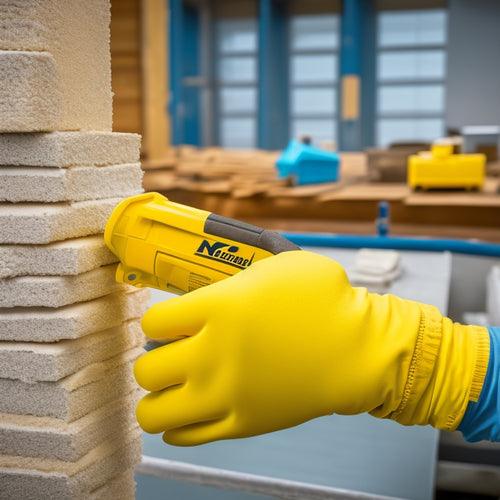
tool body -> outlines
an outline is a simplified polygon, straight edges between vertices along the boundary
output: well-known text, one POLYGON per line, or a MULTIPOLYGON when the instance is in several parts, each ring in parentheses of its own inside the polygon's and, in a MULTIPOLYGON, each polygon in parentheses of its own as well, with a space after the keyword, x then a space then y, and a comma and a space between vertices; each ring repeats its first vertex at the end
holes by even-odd
POLYGON ((252 263, 284 251, 301 249, 277 233, 239 221, 173 202, 159 193, 145 193, 124 200, 113 211, 106 226, 104 237, 107 246, 120 260, 116 273, 116 280, 140 287, 147 286, 179 294, 185 293, 221 280, 249 267, 252 263))

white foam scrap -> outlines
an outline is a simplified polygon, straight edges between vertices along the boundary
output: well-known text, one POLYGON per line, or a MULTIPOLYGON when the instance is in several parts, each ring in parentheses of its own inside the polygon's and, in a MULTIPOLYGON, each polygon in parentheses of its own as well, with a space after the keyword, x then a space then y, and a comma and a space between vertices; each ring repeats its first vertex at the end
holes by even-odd
POLYGON ((142 168, 138 163, 103 167, 86 166, 82 167, 70 167, 65 169, 55 168, 25 167, 0 167, 0 201, 15 202, 24 202, 28 201, 42 202, 79 201, 108 198, 131 196, 142 192, 142 168))
POLYGON ((3 498, 28 500, 41 498, 55 500, 87 500, 92 497, 91 492, 104 485, 111 479, 122 473, 131 469, 136 463, 140 462, 142 455, 142 442, 140 429, 136 426, 124 435, 107 441, 99 445, 75 462, 67 462, 53 459, 21 457, 10 455, 0 455, 0 483, 2 487, 1 493, 3 498))
POLYGON ((363 248, 356 253, 354 263, 354 269, 358 271, 371 275, 381 275, 392 272, 399 267, 401 260, 401 256, 400 252, 393 250, 373 249, 363 248))
POLYGON ((8 413, 22 415, 47 416, 70 422, 80 418, 95 409, 110 401, 123 397, 137 387, 132 371, 133 364, 137 358, 145 352, 141 346, 121 353, 108 360, 92 364, 75 373, 56 382, 40 382, 28 383, 17 380, 7 379, 0 379, 0 413, 8 413))
POLYGON ((56 130, 60 117, 61 101, 62 97, 58 83, 57 65, 53 56, 46 52, 5 51, 0 49, 0 132, 41 131, 56 130))
POLYGON ((72 303, 88 301, 126 288, 130 286, 115 280, 116 264, 111 264, 74 276, 24 276, 4 279, 0 280, 0 308, 19 307, 61 307, 72 303))
POLYGON ((21 307, 5 309, 0 309, 0 340, 5 341, 38 342, 54 342, 66 339, 76 339, 106 329, 118 326, 124 321, 142 317, 150 304, 150 291, 146 289, 131 289, 129 293, 118 292, 90 301, 54 309, 50 308, 25 308, 21 307))
MULTIPOLYGON (((359 286, 370 286, 370 291, 376 291, 376 286, 383 287, 388 286, 392 281, 399 277, 402 271, 401 264, 401 254, 397 251, 393 250, 375 249, 365 249, 358 250, 355 256, 353 267, 347 270, 349 279, 352 285, 359 286)), ((382 287, 379 291, 383 291, 382 287)))
POLYGON ((140 158, 140 146, 141 138, 139 134, 95 131, 67 131, 69 132, 0 134, 0 165, 9 166, 17 165, 22 166, 56 167, 60 168, 90 165, 98 166, 137 163, 140 158))
MULTIPOLYGON (((0 49, 15 51, 42 51, 51 55, 56 63, 56 78, 53 88, 61 94, 58 110, 60 115, 52 130, 112 130, 112 103, 110 49, 110 0, 94 0, 85 2, 61 0, 9 0, 0 2, 0 49)), ((31 131, 40 129, 31 127, 26 123, 22 127, 23 117, 19 112, 16 117, 18 126, 14 127, 4 118, 10 118, 2 113, 1 131, 31 131)), ((44 112, 43 108, 37 113, 42 121, 44 112)), ((26 86, 25 81, 19 80, 18 86, 26 86)), ((27 91, 33 91, 30 86, 27 91)), ((26 92, 28 98, 32 97, 26 92)))
POLYGON ((125 434, 136 423, 135 414, 135 407, 144 391, 137 389, 118 400, 114 400, 70 423, 48 417, 38 417, 27 415, 0 414, 0 455, 14 455, 26 457, 35 457, 48 458, 74 462, 90 451, 94 447, 107 440, 125 434))
POLYGON ((76 275, 96 268, 105 265, 117 262, 116 256, 106 247, 103 236, 102 234, 60 241, 45 245, 0 245, 0 278, 7 278, 26 275, 34 276, 43 275, 76 275))
POLYGON ((66 239, 103 233, 108 219, 116 205, 123 200, 119 198, 76 202, 68 202, 49 204, 27 203, 0 203, 0 243, 9 244, 44 244, 66 239))
POLYGON ((145 345, 145 337, 141 330, 140 319, 125 321, 118 326, 88 335, 82 338, 51 343, 15 342, 0 342, 0 378, 17 379, 25 382, 48 381, 57 381, 79 370, 89 364, 106 360, 132 347, 145 345))

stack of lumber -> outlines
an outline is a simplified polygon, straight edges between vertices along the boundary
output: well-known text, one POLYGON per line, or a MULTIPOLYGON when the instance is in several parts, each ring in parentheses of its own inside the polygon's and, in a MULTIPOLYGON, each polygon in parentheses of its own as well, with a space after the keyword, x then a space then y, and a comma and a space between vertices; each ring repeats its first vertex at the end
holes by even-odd
POLYGON ((142 166, 145 172, 143 182, 146 191, 166 192, 176 189, 181 189, 203 193, 214 193, 225 194, 233 198, 250 198, 256 196, 283 196, 304 197, 332 191, 366 178, 365 158, 363 154, 351 153, 341 153, 341 181, 310 185, 293 186, 289 180, 278 178, 275 164, 281 153, 277 151, 249 150, 235 150, 216 148, 197 148, 190 146, 171 147, 169 156, 163 159, 143 162, 142 166))

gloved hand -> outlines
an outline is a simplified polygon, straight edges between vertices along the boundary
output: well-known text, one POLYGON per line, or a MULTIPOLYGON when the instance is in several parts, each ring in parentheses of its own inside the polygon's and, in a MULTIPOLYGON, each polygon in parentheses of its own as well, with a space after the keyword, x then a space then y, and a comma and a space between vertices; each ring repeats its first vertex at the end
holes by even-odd
POLYGON ((252 436, 293 426, 322 415, 370 412, 373 416, 391 418, 403 424, 430 424, 439 428, 452 430, 457 427, 469 401, 478 397, 487 367, 489 343, 487 329, 457 325, 441 316, 436 308, 386 295, 369 294, 364 288, 352 288, 342 267, 330 258, 304 251, 282 253, 255 263, 233 277, 153 306, 143 318, 143 331, 153 339, 180 340, 149 352, 135 363, 135 376, 141 386, 151 392, 138 404, 137 415, 141 428, 150 433, 162 433, 167 444, 194 445, 220 439, 252 436))

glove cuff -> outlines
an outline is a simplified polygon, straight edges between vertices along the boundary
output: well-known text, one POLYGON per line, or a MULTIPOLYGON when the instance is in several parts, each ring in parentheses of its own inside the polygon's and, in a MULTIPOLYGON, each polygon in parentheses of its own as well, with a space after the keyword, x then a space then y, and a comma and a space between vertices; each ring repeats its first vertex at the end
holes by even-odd
POLYGON ((400 406, 388 416, 404 425, 431 425, 439 429, 454 430, 460 422, 470 401, 477 401, 482 388, 487 369, 489 356, 489 337, 486 328, 453 324, 449 318, 443 318, 436 307, 420 304, 421 310, 420 326, 400 406))
POLYGON ((489 363, 490 339, 487 329, 483 327, 472 326, 476 348, 476 357, 470 390, 469 401, 473 402, 477 402, 481 393, 483 386, 489 363))

